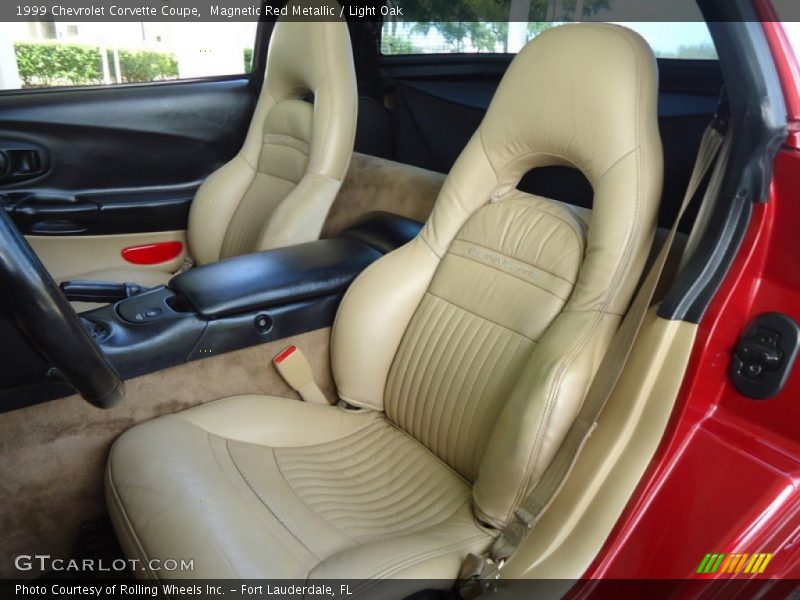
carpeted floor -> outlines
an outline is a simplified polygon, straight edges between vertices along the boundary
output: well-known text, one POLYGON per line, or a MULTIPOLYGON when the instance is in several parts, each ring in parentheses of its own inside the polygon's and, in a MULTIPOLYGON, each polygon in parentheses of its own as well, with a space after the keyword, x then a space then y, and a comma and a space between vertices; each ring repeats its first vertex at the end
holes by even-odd
MULTIPOLYGON (((326 329, 264 345, 195 362, 149 375, 127 382, 127 396, 121 405, 107 411, 97 409, 75 396, 0 415, 0 553, 0 577, 36 577, 39 573, 18 573, 14 567, 14 557, 20 554, 45 554, 65 558, 81 556, 78 540, 81 524, 104 517, 103 470, 110 445, 117 436, 137 423, 227 396, 251 393, 296 397, 270 365, 271 358, 290 343, 300 347, 312 363, 319 384, 331 399, 336 396, 329 365, 328 349, 330 329, 326 329)), ((324 226, 323 237, 335 235, 371 211, 384 210, 422 221, 427 219, 444 179, 444 175, 357 153, 353 158, 348 176, 324 226)))
POLYGON ((270 361, 284 347, 293 344, 301 348, 312 364, 318 382, 329 398, 336 398, 328 359, 329 328, 271 343, 191 363, 128 381, 125 401, 110 410, 101 410, 74 396, 6 413, 0 414, 0 556, 0 577, 36 577, 36 572, 19 573, 14 567, 14 558, 21 554, 49 554, 55 557, 69 558, 79 554, 78 535, 81 525, 104 516, 103 471, 110 445, 117 436, 137 423, 203 403, 232 395, 256 393, 297 398, 296 394, 279 378, 270 361))

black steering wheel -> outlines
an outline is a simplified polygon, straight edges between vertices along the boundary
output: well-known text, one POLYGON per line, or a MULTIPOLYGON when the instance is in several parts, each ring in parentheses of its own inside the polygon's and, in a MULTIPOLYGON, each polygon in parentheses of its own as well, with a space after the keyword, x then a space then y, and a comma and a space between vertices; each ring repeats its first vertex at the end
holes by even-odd
POLYGON ((2 311, 8 314, 31 343, 49 362, 59 370, 67 382, 74 387, 85 400, 100 408, 109 408, 121 400, 125 392, 124 384, 101 350, 97 347, 78 316, 28 243, 2 208, 0 208, 0 300, 2 311))

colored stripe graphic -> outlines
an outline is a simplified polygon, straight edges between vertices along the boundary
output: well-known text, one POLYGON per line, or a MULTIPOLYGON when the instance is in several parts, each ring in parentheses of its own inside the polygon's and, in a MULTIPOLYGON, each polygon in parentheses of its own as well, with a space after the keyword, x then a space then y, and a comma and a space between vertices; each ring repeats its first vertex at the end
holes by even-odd
POLYGON ((724 552, 723 554, 706 554, 704 558, 701 562, 697 570, 697 573, 715 573, 719 567, 721 562, 725 556, 724 552))
POLYGON ((753 554, 751 559, 745 569, 745 573, 756 574, 760 574, 764 572, 773 555, 770 553, 763 553, 759 554, 753 554))
POLYGON ((744 553, 733 553, 729 555, 722 553, 709 553, 704 556, 696 571, 699 574, 713 574, 718 572, 728 574, 739 574, 743 572, 749 574, 762 574, 773 557, 773 553, 756 553, 752 554, 744 553))
POLYGON ((711 555, 710 554, 706 554, 705 556, 698 567, 696 573, 702 573, 706 572, 705 569, 706 566, 709 561, 711 555))

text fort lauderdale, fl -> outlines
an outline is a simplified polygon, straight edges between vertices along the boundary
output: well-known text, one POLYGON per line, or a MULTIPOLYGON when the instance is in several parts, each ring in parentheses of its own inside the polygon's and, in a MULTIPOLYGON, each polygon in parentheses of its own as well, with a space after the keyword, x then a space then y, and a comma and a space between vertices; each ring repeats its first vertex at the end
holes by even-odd
POLYGON ((312 7, 295 5, 291 6, 278 7, 267 5, 263 6, 231 7, 216 5, 211 5, 210 12, 212 17, 236 18, 241 17, 259 17, 263 16, 272 17, 282 17, 339 18, 348 17, 363 18, 381 16, 403 16, 402 7, 380 6, 352 6, 337 8, 330 6, 322 6, 312 7))
POLYGON ((290 596, 311 597, 321 596, 343 598, 353 595, 348 583, 335 586, 327 584, 286 584, 280 585, 262 584, 258 585, 242 584, 231 587, 230 585, 194 584, 181 585, 165 583, 155 584, 144 583, 126 584, 68 584, 60 583, 44 585, 23 583, 15 585, 15 595, 20 597, 43 596, 59 597, 68 596, 106 597, 111 596, 130 596, 159 598, 165 596, 169 597, 186 596, 221 597, 230 592, 244 598, 254 598, 266 596, 277 596, 283 598, 290 596))

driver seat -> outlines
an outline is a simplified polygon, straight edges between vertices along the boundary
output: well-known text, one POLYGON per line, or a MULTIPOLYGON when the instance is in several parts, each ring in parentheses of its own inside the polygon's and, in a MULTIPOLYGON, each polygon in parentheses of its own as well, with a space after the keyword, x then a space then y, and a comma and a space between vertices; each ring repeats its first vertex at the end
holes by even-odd
MULTIPOLYGON (((303 21, 280 18, 275 24, 270 40, 263 85, 242 147, 232 159, 210 175, 198 189, 190 209, 187 232, 189 249, 195 264, 206 265, 227 258, 316 240, 348 170, 354 144, 358 103, 357 89, 349 30, 344 20, 303 21)), ((123 261, 121 266, 73 276, 68 279, 135 283, 148 288, 167 284, 174 274, 160 265, 149 267, 129 265, 123 261)), ((340 7, 329 0, 295 0, 286 6, 290 12, 297 7, 340 7)))
POLYGON ((264 395, 229 398, 137 425, 115 441, 107 466, 107 503, 125 553, 140 559, 194 558, 194 571, 168 573, 168 577, 219 578, 401 578, 453 580, 465 555, 485 550, 547 466, 576 415, 593 376, 632 297, 653 237, 662 181, 662 152, 657 126, 657 71, 652 51, 635 32, 610 24, 575 24, 548 30, 524 48, 511 64, 480 127, 451 170, 428 222, 416 239, 370 266, 349 289, 338 312, 331 341, 332 367, 341 402, 335 407, 264 395), (595 199, 590 226, 562 204, 516 190, 517 183, 532 167, 565 164, 583 171, 594 187, 595 199))

